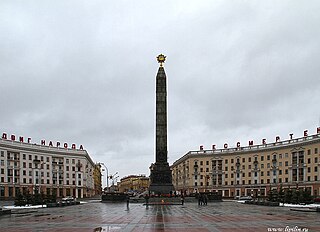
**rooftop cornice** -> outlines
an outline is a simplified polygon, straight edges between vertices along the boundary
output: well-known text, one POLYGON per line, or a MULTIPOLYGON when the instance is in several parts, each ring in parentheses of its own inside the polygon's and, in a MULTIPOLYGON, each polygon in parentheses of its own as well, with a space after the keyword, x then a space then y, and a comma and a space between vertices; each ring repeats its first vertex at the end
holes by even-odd
POLYGON ((298 146, 304 146, 320 142, 320 134, 314 134, 316 135, 307 136, 295 139, 293 139, 265 144, 242 147, 230 148, 222 149, 208 150, 190 151, 180 158, 173 163, 172 166, 176 165, 192 157, 199 157, 199 155, 204 156, 220 155, 221 156, 228 155, 232 155, 253 153, 271 151, 287 148, 292 148, 298 146))

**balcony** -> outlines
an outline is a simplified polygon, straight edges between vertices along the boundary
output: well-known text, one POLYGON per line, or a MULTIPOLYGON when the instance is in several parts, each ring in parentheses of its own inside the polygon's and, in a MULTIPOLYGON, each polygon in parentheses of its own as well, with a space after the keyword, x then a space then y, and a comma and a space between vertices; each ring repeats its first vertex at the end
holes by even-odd
POLYGON ((77 163, 76 166, 76 167, 80 167, 81 169, 82 165, 81 163, 77 163))

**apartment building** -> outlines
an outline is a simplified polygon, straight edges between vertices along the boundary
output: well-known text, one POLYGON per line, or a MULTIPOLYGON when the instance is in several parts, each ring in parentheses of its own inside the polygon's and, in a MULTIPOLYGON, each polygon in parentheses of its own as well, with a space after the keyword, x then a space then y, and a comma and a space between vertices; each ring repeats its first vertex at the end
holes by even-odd
POLYGON ((260 145, 253 145, 242 147, 206 150, 190 151, 172 164, 171 168, 172 170, 173 183, 176 189, 188 193, 210 191, 219 192, 224 197, 232 198, 236 196, 242 196, 265 197, 271 188, 279 188, 281 184, 283 188, 307 188, 311 191, 312 195, 318 196, 320 192, 320 134, 318 127, 317 134, 310 136, 306 134, 303 138, 292 139, 284 141, 277 140, 273 143, 264 143, 260 145))
MULTIPOLYGON (((14 198, 18 192, 29 191, 29 193, 41 192, 45 194, 56 194, 57 197, 69 196, 73 196, 78 198, 89 197, 96 194, 94 179, 94 175, 95 165, 86 150, 80 149, 76 149, 73 145, 72 148, 41 145, 23 142, 4 138, 0 139, 0 199, 7 199, 14 198)), ((96 188, 100 185, 96 183, 96 188)))

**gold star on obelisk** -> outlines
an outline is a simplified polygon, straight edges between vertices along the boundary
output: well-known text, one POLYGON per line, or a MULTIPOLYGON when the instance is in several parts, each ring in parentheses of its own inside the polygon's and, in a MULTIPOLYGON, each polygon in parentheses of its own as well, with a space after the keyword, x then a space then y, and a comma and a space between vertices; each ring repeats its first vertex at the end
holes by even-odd
POLYGON ((162 67, 162 64, 165 62, 166 56, 165 56, 162 54, 161 54, 157 56, 157 60, 159 64, 160 62, 160 67, 162 67))

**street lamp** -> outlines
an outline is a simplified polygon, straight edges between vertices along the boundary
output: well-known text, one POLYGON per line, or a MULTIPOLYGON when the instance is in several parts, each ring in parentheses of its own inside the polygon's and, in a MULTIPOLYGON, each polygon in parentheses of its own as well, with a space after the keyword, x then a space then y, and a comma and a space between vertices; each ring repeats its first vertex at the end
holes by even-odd
POLYGON ((108 190, 109 185, 108 180, 109 176, 108 173, 108 169, 104 163, 99 163, 102 165, 103 165, 106 171, 106 182, 107 192, 108 190))

